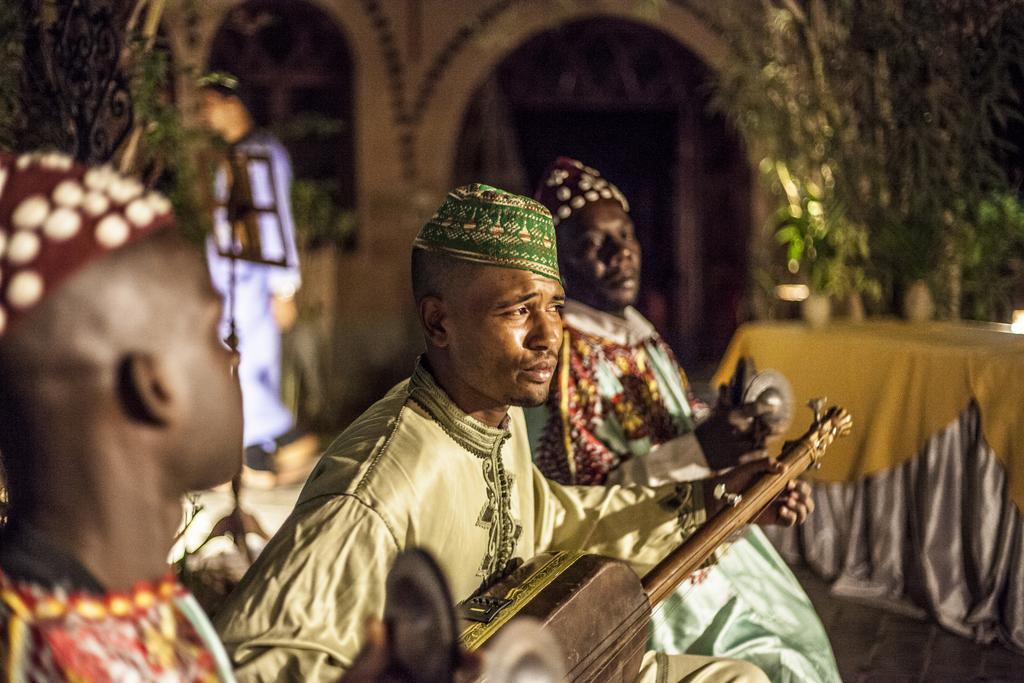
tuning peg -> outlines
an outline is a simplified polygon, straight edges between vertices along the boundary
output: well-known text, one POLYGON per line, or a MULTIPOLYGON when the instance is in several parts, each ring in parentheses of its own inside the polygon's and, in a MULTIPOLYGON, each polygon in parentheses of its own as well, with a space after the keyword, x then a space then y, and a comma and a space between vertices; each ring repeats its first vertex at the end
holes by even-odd
POLYGON ((726 505, 732 507, 737 507, 743 498, 742 494, 728 492, 724 483, 718 483, 713 490, 713 497, 717 500, 724 500, 726 505))
POLYGON ((822 412, 827 401, 827 397, 820 397, 818 398, 810 399, 807 403, 808 407, 813 411, 815 423, 820 423, 822 419, 822 412))

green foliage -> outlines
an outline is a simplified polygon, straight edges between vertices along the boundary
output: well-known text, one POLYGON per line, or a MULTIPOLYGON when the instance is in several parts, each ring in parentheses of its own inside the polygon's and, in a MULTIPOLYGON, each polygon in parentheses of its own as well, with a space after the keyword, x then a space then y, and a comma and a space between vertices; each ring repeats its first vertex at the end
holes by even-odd
POLYGON ((965 314, 975 319, 1008 321, 1014 305, 1014 289, 1024 283, 1024 205, 1017 196, 1007 193, 993 195, 972 207, 964 209, 969 217, 960 236, 960 250, 963 257, 965 314))
POLYGON ((786 247, 786 267, 791 275, 804 274, 812 291, 841 298, 854 293, 863 293, 877 300, 881 292, 878 283, 868 275, 865 264, 869 255, 867 232, 846 220, 842 207, 833 204, 833 210, 826 213, 824 207, 829 191, 812 183, 801 184, 792 177, 784 163, 777 161, 771 171, 786 197, 785 203, 776 213, 775 240, 786 247))
POLYGON ((207 188, 211 185, 214 172, 213 156, 202 152, 214 144, 211 135, 204 130, 184 125, 180 110, 170 97, 173 74, 168 50, 160 45, 145 49, 143 37, 135 37, 135 46, 138 56, 132 78, 132 94, 136 120, 141 124, 141 142, 132 170, 141 170, 148 177, 148 184, 153 185, 165 193, 174 205, 179 227, 189 239, 200 244, 211 229, 212 216, 207 188))
MULTIPOLYGON (((816 187, 823 217, 817 228, 836 234, 834 251, 819 251, 817 268, 832 272, 837 281, 815 271, 828 290, 850 288, 872 294, 881 283, 892 303, 901 287, 925 275, 946 271, 944 259, 959 256, 945 245, 960 241, 978 214, 976 207, 993 193, 1007 190, 1007 182, 998 160, 1006 124, 1019 110, 1011 74, 1024 63, 1024 5, 1006 0, 879 0, 867 3, 844 0, 765 0, 757 4, 733 1, 716 4, 710 14, 733 51, 718 74, 714 104, 733 121, 755 158, 766 158, 770 167, 782 161, 798 188, 816 187)), ((772 182, 784 208, 795 205, 780 182, 772 182)))
POLYGON ((291 197, 293 218, 296 229, 296 236, 301 244, 314 248, 328 245, 341 246, 347 245, 354 234, 355 220, 354 214, 350 211, 342 209, 336 194, 336 183, 329 181, 296 179, 292 185, 291 197))

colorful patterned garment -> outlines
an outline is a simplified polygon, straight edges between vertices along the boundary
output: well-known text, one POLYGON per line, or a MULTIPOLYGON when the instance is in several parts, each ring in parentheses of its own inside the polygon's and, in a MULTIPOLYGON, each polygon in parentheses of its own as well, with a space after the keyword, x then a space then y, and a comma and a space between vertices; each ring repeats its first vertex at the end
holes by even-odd
POLYGON ((534 458, 544 475, 562 483, 593 485, 604 484, 612 472, 629 459, 647 454, 656 446, 693 431, 695 419, 702 418, 709 410, 690 393, 687 379, 669 347, 639 313, 630 308, 621 324, 573 326, 568 323, 575 317, 581 319, 593 310, 570 299, 566 304, 565 314, 567 323, 558 375, 548 403, 550 418, 541 434, 534 458))
POLYGON ((156 583, 140 582, 128 593, 104 592, 77 562, 37 540, 34 548, 24 549, 9 563, 20 570, 26 567, 43 570, 37 580, 14 578, 6 569, 13 549, 4 547, 0 576, 0 679, 14 683, 56 681, 120 683, 130 681, 193 682, 235 681, 227 659, 213 629, 198 604, 171 572, 156 583))
MULTIPOLYGON (((526 412, 536 462, 545 475, 562 483, 661 483, 667 478, 703 478, 710 474, 692 429, 706 408, 691 397, 685 375, 650 323, 630 307, 624 320, 569 300, 564 311, 565 332, 562 357, 547 405, 526 412), (681 471, 695 476, 678 476, 681 471)), ((776 683, 841 680, 828 638, 806 593, 759 528, 752 525, 725 549, 720 548, 712 565, 691 577, 654 610, 649 646, 656 651, 741 659, 757 665, 776 683)))

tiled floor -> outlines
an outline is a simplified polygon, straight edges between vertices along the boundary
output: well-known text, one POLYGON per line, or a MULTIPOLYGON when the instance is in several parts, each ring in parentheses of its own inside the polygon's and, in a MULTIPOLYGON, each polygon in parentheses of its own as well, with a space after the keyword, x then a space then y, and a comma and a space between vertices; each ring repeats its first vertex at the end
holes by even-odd
POLYGON ((802 567, 794 570, 817 609, 832 642, 843 679, 848 683, 882 683, 925 682, 948 683, 968 681, 1024 681, 1024 657, 999 646, 982 646, 954 635, 934 624, 892 614, 845 599, 829 596, 827 584, 802 567))

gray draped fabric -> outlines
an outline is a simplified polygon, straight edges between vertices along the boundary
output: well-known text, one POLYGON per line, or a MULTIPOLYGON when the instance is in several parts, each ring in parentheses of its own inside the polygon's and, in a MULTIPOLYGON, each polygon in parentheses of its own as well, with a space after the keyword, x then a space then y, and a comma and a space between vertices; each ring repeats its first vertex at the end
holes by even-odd
POLYGON ((814 485, 815 512, 804 526, 796 529, 770 528, 764 529, 786 560, 806 562, 820 576, 833 582, 832 594, 862 599, 902 613, 931 618, 949 630, 982 643, 999 642, 1024 653, 1024 525, 1021 513, 1007 495, 1005 470, 983 439, 978 406, 972 402, 962 414, 934 437, 912 460, 897 468, 850 483, 814 485))

